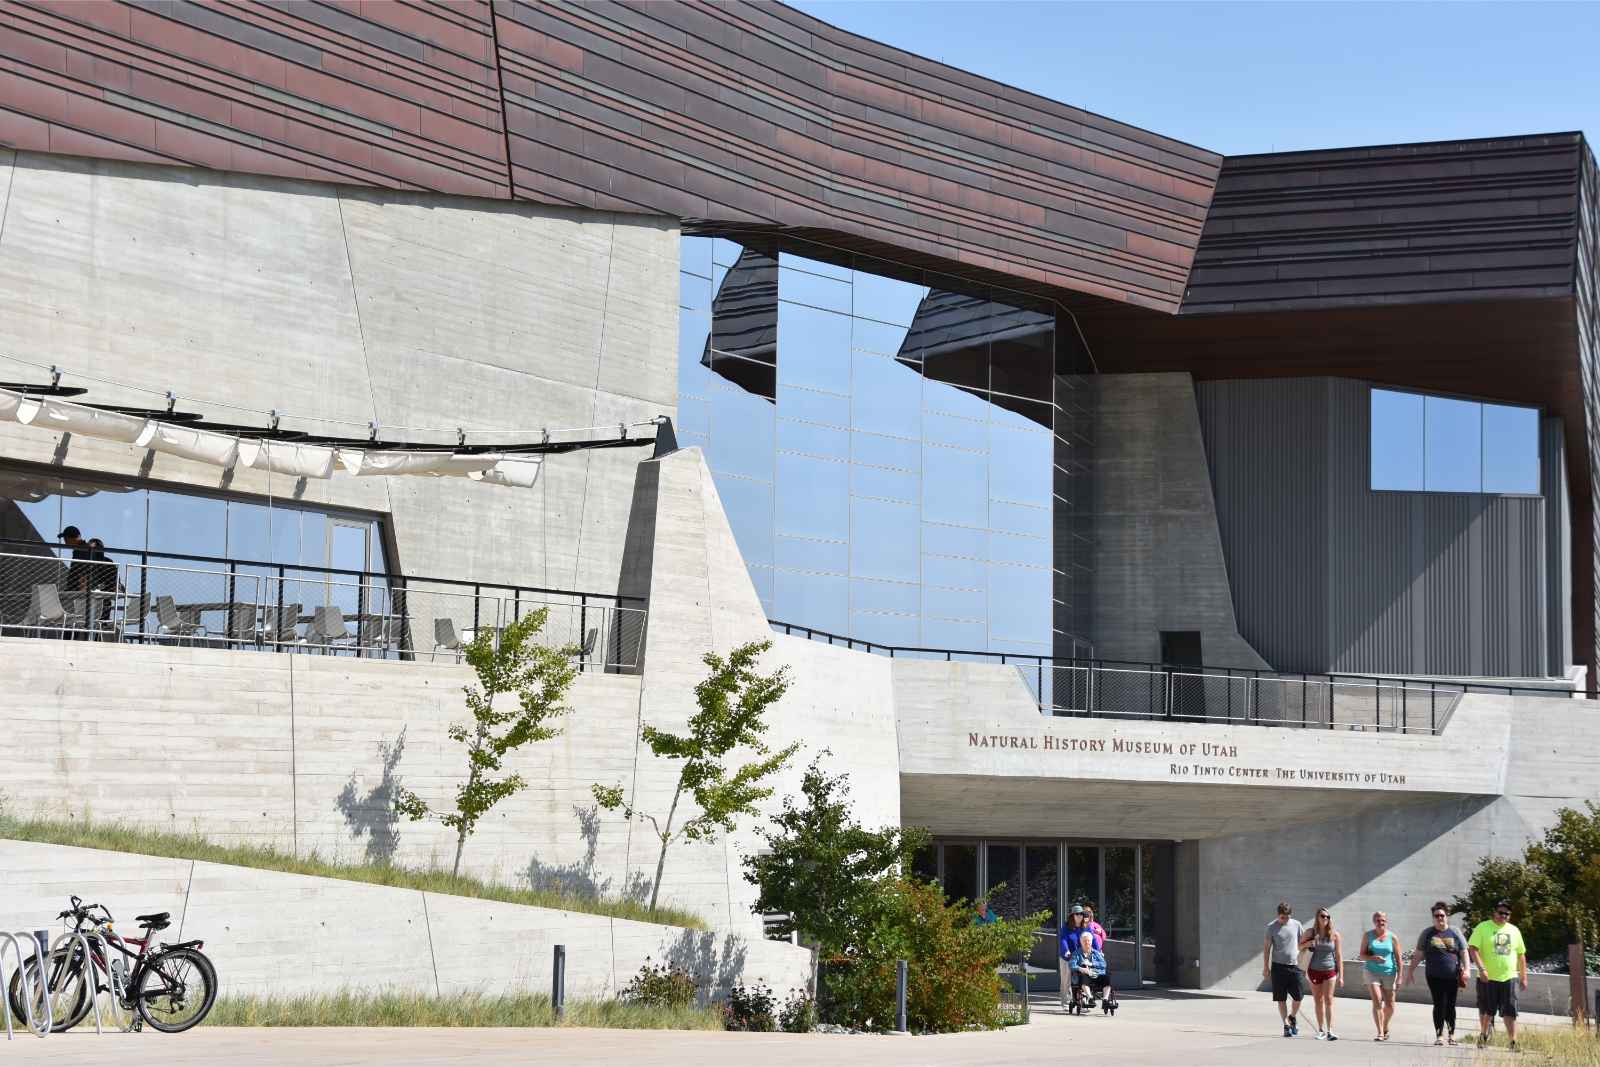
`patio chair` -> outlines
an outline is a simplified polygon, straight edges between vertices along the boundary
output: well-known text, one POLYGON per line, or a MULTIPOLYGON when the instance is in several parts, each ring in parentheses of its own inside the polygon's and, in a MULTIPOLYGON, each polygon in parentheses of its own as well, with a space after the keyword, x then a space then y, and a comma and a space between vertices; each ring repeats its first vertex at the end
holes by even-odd
POLYGON ((169 596, 156 596, 155 601, 155 611, 158 623, 158 634, 165 636, 193 639, 208 637, 208 630, 195 619, 187 618, 180 612, 173 597, 169 596))
POLYGON ((278 646, 288 646, 292 649, 303 642, 298 630, 298 626, 303 607, 300 603, 292 603, 281 606, 269 606, 264 609, 259 631, 261 638, 261 643, 278 646))
POLYGON ((76 629, 82 616, 68 611, 62 601, 58 586, 52 583, 38 583, 31 587, 29 609, 22 626, 34 629, 37 637, 40 631, 76 629))
POLYGON ((306 643, 322 647, 325 651, 338 646, 341 641, 351 640, 354 636, 347 626, 341 609, 336 606, 321 606, 313 608, 313 617, 306 638, 306 643))
POLYGON ((229 608, 227 628, 227 637, 230 643, 241 644, 259 644, 262 635, 257 623, 257 607, 253 604, 234 604, 229 608))
POLYGON ((436 618, 434 622, 435 645, 429 661, 436 660, 437 653, 442 649, 455 655, 457 662, 461 659, 463 652, 463 645, 462 640, 456 629, 453 620, 446 618, 436 618))
POLYGON ((362 619, 358 628, 357 644, 364 650, 373 652, 380 657, 392 649, 398 650, 401 639, 402 619, 394 615, 362 619))
POLYGON ((599 628, 590 628, 585 635, 583 641, 578 650, 577 659, 581 666, 593 658, 598 641, 599 628))

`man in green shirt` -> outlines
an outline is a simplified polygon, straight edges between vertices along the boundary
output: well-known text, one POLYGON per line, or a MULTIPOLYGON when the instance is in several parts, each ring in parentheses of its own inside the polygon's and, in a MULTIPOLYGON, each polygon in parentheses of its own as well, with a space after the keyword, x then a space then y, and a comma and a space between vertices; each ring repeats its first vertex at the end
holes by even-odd
POLYGON ((1504 1018, 1511 1049, 1516 1050, 1517 987, 1526 992, 1528 985, 1525 944, 1519 929, 1510 922, 1511 910, 1509 901, 1496 902, 1492 919, 1479 923, 1474 929, 1468 941, 1469 955, 1480 974, 1477 991, 1480 1025, 1479 1046, 1487 1046, 1494 1015, 1498 1013, 1504 1018))

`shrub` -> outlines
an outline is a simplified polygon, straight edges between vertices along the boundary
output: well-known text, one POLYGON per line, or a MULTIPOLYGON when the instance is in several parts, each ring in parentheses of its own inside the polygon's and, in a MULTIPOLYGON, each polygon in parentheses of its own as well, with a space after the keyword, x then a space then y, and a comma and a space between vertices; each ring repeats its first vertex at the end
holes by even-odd
POLYGON ((619 993, 619 999, 628 1003, 647 1007, 670 1008, 684 1008, 693 1004, 697 994, 697 986, 692 976, 677 965, 662 966, 654 964, 648 958, 640 970, 619 993))
POLYGON ((785 1033, 808 1033, 815 1029, 818 1020, 816 1003, 801 991, 793 991, 784 1004, 779 1014, 779 1026, 785 1033))
POLYGON ((1005 1022, 1001 1006, 1002 979, 996 967, 1032 948, 1035 930, 1044 920, 1044 914, 974 925, 970 902, 946 900, 938 885, 900 879, 886 884, 877 897, 874 917, 858 948, 828 963, 826 988, 829 1020, 864 1029, 887 1029, 894 1023, 897 960, 908 961, 907 1020, 909 1029, 921 1032, 948 1032, 974 1028, 996 1028, 1005 1022))
POLYGON ((776 1000, 771 989, 762 983, 748 988, 740 984, 732 987, 723 1008, 724 1028, 730 1031, 771 1032, 777 1030, 777 1020, 775 1016, 776 1000))

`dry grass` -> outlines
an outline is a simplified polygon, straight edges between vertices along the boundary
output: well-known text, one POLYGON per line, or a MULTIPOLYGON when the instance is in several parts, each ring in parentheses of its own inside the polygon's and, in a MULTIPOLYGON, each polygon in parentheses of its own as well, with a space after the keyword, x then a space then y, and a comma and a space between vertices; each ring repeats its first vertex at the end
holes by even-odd
POLYGON ((568 1002, 562 1021, 556 1021, 549 998, 542 995, 512 995, 460 994, 442 997, 400 992, 345 992, 274 997, 221 996, 205 1021, 205 1026, 268 1027, 540 1027, 562 1026, 636 1029, 721 1030, 721 1015, 714 1009, 649 1007, 614 1000, 568 1002))
POLYGON ((420 869, 380 864, 346 864, 327 861, 315 853, 296 857, 259 845, 221 845, 200 835, 157 831, 122 824, 17 817, 0 810, 0 838, 232 865, 563 910, 704 930, 705 921, 693 913, 665 906, 652 910, 645 904, 629 898, 595 897, 514 887, 450 874, 440 869, 420 869))
MULTIPOLYGON (((1600 1067, 1600 1038, 1592 1027, 1585 1031, 1566 1025, 1538 1027, 1526 1026, 1519 1029, 1518 1042, 1527 1058, 1539 1057, 1537 1061, 1564 1067, 1600 1067)), ((1496 1048, 1504 1045, 1504 1036, 1502 1032, 1496 1036, 1496 1048)))

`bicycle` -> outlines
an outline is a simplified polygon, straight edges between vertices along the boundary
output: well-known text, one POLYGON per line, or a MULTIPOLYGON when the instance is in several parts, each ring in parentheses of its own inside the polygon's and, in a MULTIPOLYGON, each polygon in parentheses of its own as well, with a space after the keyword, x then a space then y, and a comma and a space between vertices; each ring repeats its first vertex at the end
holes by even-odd
MULTIPOLYGON (((136 916, 144 936, 125 938, 115 932, 111 913, 103 904, 84 905, 79 897, 71 896, 71 907, 56 918, 74 920, 71 932, 84 934, 82 941, 75 940, 52 951, 48 958, 50 974, 44 988, 33 993, 35 999, 48 995, 51 999, 52 1032, 63 1032, 82 1022, 89 1014, 99 993, 109 992, 113 1008, 129 1013, 124 1029, 139 1030, 142 1022, 163 1033, 181 1033, 200 1023, 213 1007, 218 992, 215 965, 202 953, 202 939, 151 948, 152 935, 170 926, 170 912, 136 916), (121 955, 112 958, 111 947, 121 955), (89 958, 83 958, 86 944, 89 958)), ((24 1018, 20 970, 12 976, 7 993, 15 1016, 24 1018)))

